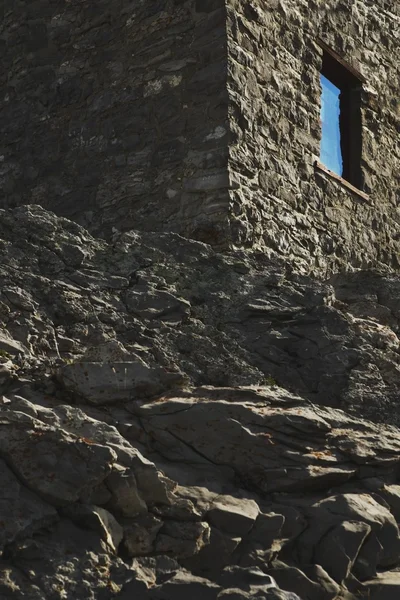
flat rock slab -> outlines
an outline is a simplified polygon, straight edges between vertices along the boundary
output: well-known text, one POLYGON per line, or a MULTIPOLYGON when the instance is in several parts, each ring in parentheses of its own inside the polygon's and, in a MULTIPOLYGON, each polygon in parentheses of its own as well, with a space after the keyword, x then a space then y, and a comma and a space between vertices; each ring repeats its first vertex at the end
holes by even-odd
POLYGON ((343 483, 355 476, 365 465, 369 465, 378 471, 386 466, 393 466, 400 462, 400 442, 388 428, 387 436, 382 436, 382 430, 371 423, 351 418, 341 411, 319 407, 315 409, 299 401, 298 406, 278 407, 244 402, 240 404, 192 397, 183 399, 170 399, 147 404, 137 408, 137 414, 143 419, 147 432, 162 444, 168 439, 169 451, 175 445, 177 454, 184 456, 193 451, 199 456, 213 464, 229 465, 246 480, 264 492, 318 490, 343 483))
POLYGON ((160 373, 158 369, 153 369, 141 362, 140 361, 105 363, 99 362, 78 362, 63 366, 59 373, 59 377, 66 388, 86 399, 90 403, 99 405, 122 401, 128 401, 136 398, 152 396, 163 389, 160 380, 160 373))

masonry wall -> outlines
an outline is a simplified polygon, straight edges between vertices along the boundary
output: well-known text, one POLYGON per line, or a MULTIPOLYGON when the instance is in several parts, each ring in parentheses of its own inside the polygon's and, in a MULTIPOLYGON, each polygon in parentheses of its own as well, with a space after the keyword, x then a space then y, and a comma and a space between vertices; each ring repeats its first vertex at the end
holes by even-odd
POLYGON ((13 0, 2 2, 3 13, 0 29, 0 206, 10 206, 26 203, 36 203, 79 222, 96 232, 109 233, 112 227, 177 231, 212 242, 228 235, 223 231, 228 226, 226 44, 226 15, 223 0, 52 0, 29 2, 13 0))
POLYGON ((399 4, 392 2, 360 0, 228 0, 228 83, 230 99, 230 122, 234 141, 230 148, 230 166, 232 182, 232 228, 235 245, 256 246, 289 257, 300 266, 324 271, 348 266, 365 267, 378 261, 398 267, 400 226, 399 211, 400 146, 399 142, 400 120, 399 89, 400 85, 399 40, 400 31, 399 4), (319 37, 367 79, 362 96, 362 119, 363 133, 362 170, 368 200, 361 198, 327 176, 316 171, 313 165, 319 157, 320 136, 320 74, 322 51, 315 41, 319 37))
POLYGON ((96 233, 108 235, 113 228, 175 231, 225 248, 230 246, 251 247, 288 257, 304 270, 315 269, 322 273, 351 266, 364 267, 379 262, 399 267, 399 198, 400 148, 399 63, 400 8, 396 3, 379 0, 103 0, 39 0, 32 2, 3 0, 0 35, 0 207, 33 202, 80 222, 96 233), (366 200, 314 168, 320 145, 320 73, 322 54, 316 38, 320 38, 366 77, 362 98, 363 150, 361 159, 366 200))

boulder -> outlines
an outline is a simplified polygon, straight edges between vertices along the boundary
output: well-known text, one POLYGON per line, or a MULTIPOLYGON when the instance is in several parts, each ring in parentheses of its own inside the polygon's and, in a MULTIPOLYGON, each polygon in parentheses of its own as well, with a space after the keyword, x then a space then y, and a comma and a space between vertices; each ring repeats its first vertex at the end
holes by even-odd
POLYGON ((371 527, 368 523, 357 521, 343 521, 327 533, 318 544, 315 549, 315 556, 318 557, 318 562, 335 581, 340 584, 345 581, 350 574, 356 561, 361 548, 367 537, 371 532, 371 527), (331 557, 335 557, 334 561, 331 557))
POLYGON ((227 495, 223 495, 215 499, 212 503, 210 508, 207 513, 207 517, 211 525, 226 533, 238 536, 242 536, 249 532, 253 526, 259 514, 259 508, 257 504, 254 500, 242 498, 237 498, 227 495))
POLYGON ((72 435, 19 412, 3 411, 1 415, 0 432, 0 450, 2 455, 18 477, 26 486, 46 501, 56 506, 63 506, 76 501, 104 481, 116 460, 116 454, 111 448, 94 443, 90 440, 72 435))
MULTIPOLYGON (((382 549, 379 555, 377 565, 381 567, 389 567, 400 563, 400 545, 399 530, 396 521, 388 509, 366 494, 343 494, 328 498, 315 505, 317 509, 321 508, 330 512, 334 517, 338 515, 343 516, 347 516, 353 519, 366 523, 371 529, 371 534, 369 540, 376 538, 382 549)), ((365 527, 359 530, 358 535, 352 535, 352 531, 347 529, 345 534, 351 536, 352 542, 348 541, 349 547, 349 553, 352 543, 357 547, 359 543, 356 539, 365 532, 364 540, 368 532, 365 527)))

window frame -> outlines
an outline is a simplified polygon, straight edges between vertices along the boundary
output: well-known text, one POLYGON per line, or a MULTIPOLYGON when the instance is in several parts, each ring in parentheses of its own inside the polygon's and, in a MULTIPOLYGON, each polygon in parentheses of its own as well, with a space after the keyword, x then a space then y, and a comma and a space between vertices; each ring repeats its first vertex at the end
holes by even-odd
POLYGON ((363 181, 361 168, 362 150, 362 134, 361 105, 362 87, 366 80, 362 74, 349 64, 336 52, 320 39, 316 39, 323 52, 320 74, 324 76, 340 90, 340 112, 339 119, 341 150, 343 165, 343 171, 342 175, 330 171, 321 161, 317 161, 318 167, 335 176, 335 178, 347 183, 349 188, 361 192, 363 187, 363 181))

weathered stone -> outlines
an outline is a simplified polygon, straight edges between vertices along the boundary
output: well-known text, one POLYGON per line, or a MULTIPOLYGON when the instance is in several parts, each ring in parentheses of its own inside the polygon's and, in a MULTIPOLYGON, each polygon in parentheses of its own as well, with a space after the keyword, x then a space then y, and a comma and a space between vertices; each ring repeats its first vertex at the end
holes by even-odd
POLYGON ((180 559, 186 559, 198 554, 203 548, 209 544, 210 538, 210 528, 207 523, 197 522, 193 523, 189 522, 183 522, 166 521, 163 527, 157 537, 155 548, 156 552, 174 556, 180 559))
POLYGON ((151 509, 153 513, 162 517, 182 521, 200 521, 203 515, 195 506, 193 502, 186 498, 180 498, 174 495, 172 502, 169 506, 163 505, 155 506, 151 509))
MULTIPOLYGON (((371 537, 376 537, 381 546, 382 550, 379 555, 377 565, 383 567, 388 567, 400 563, 400 545, 399 530, 395 520, 387 508, 381 505, 368 495, 360 495, 344 494, 338 496, 329 498, 318 503, 315 507, 326 509, 333 515, 339 515, 348 516, 353 519, 366 522, 371 529, 373 534, 371 537)), ((349 543, 349 553, 352 545, 352 543, 349 543)), ((369 532, 364 528, 365 535, 369 532)))
POLYGON ((28 351, 22 344, 15 340, 13 340, 7 331, 0 331, 0 355, 2 350, 5 356, 9 355, 13 356, 20 353, 24 354, 28 351))
POLYGON ((30 536, 36 531, 42 528, 47 527, 58 520, 58 516, 56 510, 23 486, 21 484, 2 459, 0 462, 0 476, 2 485, 0 499, 0 552, 2 552, 5 545, 10 544, 16 539, 30 536))
POLYGON ((244 568, 236 566, 230 566, 225 568, 218 578, 218 583, 224 588, 234 588, 252 592, 264 592, 269 589, 278 587, 276 582, 272 576, 267 574, 258 568, 244 568))
MULTIPOLYGON (((277 555, 286 541, 283 529, 285 522, 285 517, 281 514, 270 513, 266 514, 261 513, 255 522, 249 534, 245 537, 237 551, 238 561, 241 567, 256 566, 261 566, 268 563, 273 557, 277 555)), ((295 535, 292 529, 291 535, 295 535)))
POLYGON ((129 556, 140 556, 153 553, 155 546, 156 537, 163 524, 161 520, 150 514, 146 514, 139 517, 129 524, 124 526, 124 544, 129 556))
POLYGON ((105 480, 105 484, 111 493, 110 504, 115 511, 125 517, 134 517, 142 513, 148 512, 146 504, 138 492, 136 480, 134 474, 123 468, 115 466, 113 470, 105 480))
POLYGON ((229 534, 237 536, 243 536, 252 528, 259 513, 259 508, 254 500, 238 498, 225 495, 214 500, 207 514, 210 523, 214 526, 229 534))
POLYGON ((308 576, 298 568, 285 565, 281 563, 267 570, 276 580, 281 587, 290 591, 298 592, 301 598, 307 598, 310 600, 335 600, 340 592, 340 586, 333 580, 329 576, 321 567, 318 567, 319 573, 319 578, 308 576))
POLYGON ((7 359, 5 363, 0 364, 0 385, 5 386, 6 390, 9 384, 15 379, 14 365, 13 365, 12 361, 8 360, 7 359))
POLYGON ((322 439, 329 434, 331 427, 328 422, 321 417, 321 412, 315 417, 309 409, 288 409, 283 413, 273 411, 268 416, 268 427, 271 432, 265 431, 263 426, 268 413, 265 409, 260 409, 255 406, 245 407, 235 404, 224 405, 226 420, 221 418, 221 402, 193 403, 188 399, 187 410, 178 411, 171 409, 175 401, 164 402, 161 415, 157 405, 145 405, 138 411, 147 423, 146 427, 156 439, 160 432, 166 429, 183 442, 215 464, 230 464, 246 479, 265 492, 291 490, 316 489, 329 483, 333 484, 348 480, 354 473, 354 468, 349 466, 336 466, 330 456, 317 467, 305 462, 303 467, 300 461, 294 466, 289 457, 286 465, 284 455, 278 455, 276 446, 279 442, 279 435, 275 442, 274 431, 278 429, 285 436, 291 431, 296 431, 296 435, 311 457, 309 436, 322 439), (229 443, 226 443, 225 428, 229 429, 229 443), (195 431, 191 424, 194 420, 198 425, 195 431))
POLYGON ((63 366, 60 375, 60 379, 68 390, 72 391, 94 404, 105 404, 120 401, 127 401, 142 397, 151 396, 162 391, 163 387, 159 378, 159 373, 150 368, 141 361, 113 363, 97 363, 79 362, 63 366))
POLYGON ((318 562, 335 581, 340 584, 349 576, 361 548, 366 538, 371 533, 371 527, 366 523, 354 521, 344 521, 327 534, 319 543, 315 550, 318 562), (333 561, 331 557, 335 557, 333 561))
MULTIPOLYGON (((344 274, 325 283, 291 273, 287 263, 272 261, 262 254, 234 251, 221 256, 203 244, 171 234, 127 233, 114 235, 113 244, 91 238, 81 227, 34 207, 0 211, 2 269, 0 276, 2 287, 25 290, 35 303, 35 312, 17 308, 4 296, 0 311, 4 336, 30 351, 2 356, 9 373, 0 402, 0 450, 14 478, 0 495, 7 526, 0 580, 0 595, 8 600, 75 597, 85 600, 148 598, 156 591, 159 599, 171 596, 170 581, 188 568, 191 576, 208 577, 195 589, 206 594, 209 586, 222 598, 299 598, 355 600, 370 589, 378 593, 382 570, 387 578, 382 593, 390 593, 388 569, 397 569, 400 562, 396 494, 400 458, 398 398, 398 301, 400 290, 396 276, 370 272, 344 274), (99 364, 126 363, 133 355, 157 373, 183 374, 195 385, 144 400, 91 404, 53 377, 64 357, 69 361, 99 364), (171 300, 190 304, 190 311, 179 323, 155 318, 146 309, 148 290, 168 292, 171 300), (243 575, 257 568, 274 576, 280 587, 248 586, 243 575), (143 314, 131 314, 124 301, 130 289, 141 295, 143 314), (225 567, 240 566, 240 577, 225 582, 222 590, 218 579, 225 567), (70 267, 62 258, 64 245, 82 247, 82 256, 72 250, 70 267), (46 501, 56 506, 61 517, 47 520, 46 501), (56 355, 59 335, 73 342, 56 355), (20 490, 14 507, 10 506, 8 491, 20 490), (374 415, 379 424, 359 416, 374 415), (125 541, 121 543, 119 522, 123 526, 125 541)), ((192 593, 185 585, 175 595, 192 593)))
POLYGON ((100 537, 98 532, 82 529, 68 519, 62 519, 51 527, 41 530, 39 534, 15 542, 9 550, 12 556, 12 565, 3 565, 0 574, 0 590, 3 598, 7 600, 25 596, 30 600, 40 600, 44 595, 59 600, 66 596, 77 596, 83 600, 98 598, 105 594, 116 594, 127 580, 133 576, 133 572, 127 571, 122 562, 109 548, 100 537), (110 580, 110 573, 118 573, 117 580, 110 580), (29 581, 25 578, 29 571, 29 581))
POLYGON ((400 592, 400 576, 398 571, 387 571, 377 576, 376 580, 372 581, 366 581, 364 586, 370 600, 396 600, 400 592))
POLYGON ((90 529, 97 532, 100 536, 110 547, 112 551, 116 552, 120 543, 123 538, 123 529, 111 513, 104 509, 96 506, 85 504, 74 504, 68 506, 63 509, 63 514, 77 524, 86 529, 90 529))
POLYGON ((2 290, 2 294, 8 301, 12 305, 18 309, 30 312, 34 312, 35 308, 35 305, 29 293, 21 288, 17 287, 4 287, 2 290))
POLYGON ((129 311, 144 318, 151 319, 157 319, 161 321, 171 323, 180 322, 190 314, 190 303, 185 300, 177 298, 168 292, 150 289, 150 290, 143 289, 141 290, 132 289, 127 292, 125 299, 126 304, 129 311))
POLYGON ((18 477, 32 490, 48 502, 57 506, 61 506, 77 501, 79 497, 101 483, 106 477, 116 459, 116 454, 112 449, 93 443, 89 440, 70 435, 65 432, 46 425, 38 420, 17 412, 4 411, 1 416, 0 447, 1 453, 18 477))
POLYGON ((400 522, 400 485, 386 485, 379 489, 378 493, 388 504, 393 515, 398 523, 400 522))
POLYGON ((234 537, 223 533, 215 528, 211 527, 208 543, 201 549, 199 553, 183 562, 184 566, 189 569, 198 574, 209 573, 214 574, 219 572, 225 567, 230 564, 232 556, 241 541, 241 537, 234 537))
POLYGON ((229 179, 227 173, 223 171, 223 173, 215 175, 207 176, 199 178, 191 179, 187 179, 185 182, 185 190, 191 192, 206 192, 216 190, 220 188, 225 188, 229 187, 229 179))
POLYGON ((166 597, 173 598, 177 600, 185 600, 188 598, 195 600, 216 600, 220 587, 204 578, 198 577, 184 571, 177 574, 168 582, 158 589, 151 590, 149 597, 155 600, 161 600, 166 597))

